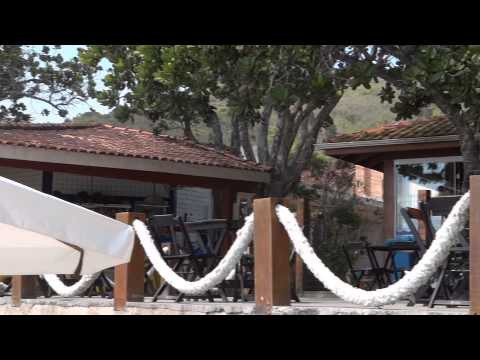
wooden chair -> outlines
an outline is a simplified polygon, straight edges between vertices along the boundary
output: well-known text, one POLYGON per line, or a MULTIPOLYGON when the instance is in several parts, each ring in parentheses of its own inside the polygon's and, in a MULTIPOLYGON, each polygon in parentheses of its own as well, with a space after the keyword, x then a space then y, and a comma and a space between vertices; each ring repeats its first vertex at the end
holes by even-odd
MULTIPOLYGON (((215 241, 213 228, 218 229, 218 223, 209 226, 199 223, 188 225, 188 230, 186 225, 181 217, 176 218, 172 215, 159 215, 150 217, 149 226, 154 236, 158 250, 166 262, 173 263, 172 270, 192 281, 198 277, 202 277, 214 266, 216 258, 216 251, 221 245, 221 240, 215 241), (206 253, 198 252, 199 248, 194 246, 188 231, 201 231, 212 241, 206 241, 206 253), (168 230, 171 246, 169 254, 165 254, 162 248, 162 243, 166 237, 164 234, 164 229, 168 230), (182 238, 181 240, 177 235, 179 232, 182 238)), ((158 297, 170 286, 165 282, 155 293, 152 300, 153 302, 157 301, 158 297)), ((207 291, 206 296, 210 302, 213 302, 213 297, 211 291, 207 291)), ((179 294, 176 299, 177 303, 181 301, 185 298, 185 294, 179 294)), ((226 222, 221 225, 221 229, 226 229, 226 222)))
POLYGON ((422 256, 426 251, 432 240, 434 235, 431 227, 425 212, 419 209, 406 207, 400 210, 401 214, 414 238, 419 250, 419 255, 422 256), (417 225, 414 224, 414 221, 417 221, 417 225))
MULTIPOLYGON (((433 280, 433 291, 428 301, 428 306, 432 308, 437 304, 448 305, 468 305, 468 301, 460 300, 461 301, 453 300, 454 297, 465 296, 468 291, 468 285, 469 267, 468 263, 469 257, 469 253, 468 232, 460 232, 458 236, 457 244, 452 248, 447 259, 441 266, 433 280), (444 300, 438 299, 440 293, 443 293, 444 300)), ((430 229, 435 234, 435 230, 431 220, 431 216, 439 216, 445 219, 449 214, 453 207, 460 198, 460 196, 433 197, 428 201, 420 204, 421 209, 426 215, 430 229)))
POLYGON ((353 242, 343 245, 342 248, 349 268, 349 272, 351 276, 353 281, 352 285, 356 287, 360 287, 362 280, 367 276, 372 275, 374 276, 373 281, 369 281, 368 290, 372 290, 376 285, 380 287, 382 282, 381 278, 381 274, 372 266, 372 261, 370 252, 368 250, 368 244, 364 241, 360 241, 356 242, 353 242), (370 262, 370 266, 359 266, 354 264, 354 257, 362 254, 366 254, 370 262))

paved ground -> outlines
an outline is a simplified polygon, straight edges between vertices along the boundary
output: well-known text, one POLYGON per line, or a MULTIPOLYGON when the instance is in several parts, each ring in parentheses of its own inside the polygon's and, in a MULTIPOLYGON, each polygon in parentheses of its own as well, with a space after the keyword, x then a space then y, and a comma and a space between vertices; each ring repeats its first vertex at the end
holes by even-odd
MULTIPOLYGON (((251 315, 256 313, 254 303, 234 302, 219 302, 209 303, 205 301, 186 301, 182 303, 176 303, 170 300, 164 300, 154 303, 148 298, 142 303, 129 303, 125 312, 114 312, 113 307, 113 300, 98 298, 71 298, 67 299, 56 297, 46 299, 42 298, 30 300, 25 298, 20 307, 12 307, 10 296, 0 298, 0 315, 18 315, 22 314, 33 315, 109 315, 113 314, 124 315, 132 314, 139 315, 251 315)), ((430 309, 422 305, 418 305, 414 307, 407 307, 405 302, 381 307, 363 307, 349 304, 342 301, 329 293, 324 292, 306 293, 300 304, 294 303, 289 307, 275 307, 272 313, 280 315, 408 315, 468 315, 469 311, 468 307, 457 307, 451 308, 440 306, 430 309)))

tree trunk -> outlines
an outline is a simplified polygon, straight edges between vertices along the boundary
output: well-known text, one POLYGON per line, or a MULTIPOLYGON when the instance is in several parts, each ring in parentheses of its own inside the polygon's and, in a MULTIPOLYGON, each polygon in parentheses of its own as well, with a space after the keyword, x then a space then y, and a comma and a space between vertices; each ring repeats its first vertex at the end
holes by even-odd
POLYGON ((268 139, 270 120, 272 114, 273 108, 271 102, 267 102, 262 112, 261 117, 260 123, 258 127, 257 136, 257 150, 259 162, 263 164, 267 164, 270 162, 270 158, 268 146, 268 139))
POLYGON ((241 118, 242 117, 238 118, 238 122, 240 133, 240 140, 241 146, 244 152, 247 159, 248 160, 252 161, 256 161, 256 159, 251 143, 250 139, 248 126, 247 119, 241 118))
POLYGON ((233 114, 231 120, 232 128, 230 146, 232 151, 235 155, 239 156, 241 155, 240 142, 240 135, 239 122, 238 118, 236 114, 233 114))
POLYGON ((208 125, 212 130, 214 141, 215 148, 219 150, 223 150, 224 149, 223 136, 222 128, 217 114, 213 111, 209 114, 208 125))
POLYGON ((463 191, 467 191, 469 188, 469 181, 470 175, 476 174, 480 176, 480 134, 475 132, 471 131, 471 129, 466 129, 463 134, 461 142, 461 149, 463 157, 464 165, 464 174, 463 191))
POLYGON ((197 141, 193 133, 191 126, 191 120, 185 120, 184 123, 184 137, 185 137, 190 140, 197 142, 197 141))

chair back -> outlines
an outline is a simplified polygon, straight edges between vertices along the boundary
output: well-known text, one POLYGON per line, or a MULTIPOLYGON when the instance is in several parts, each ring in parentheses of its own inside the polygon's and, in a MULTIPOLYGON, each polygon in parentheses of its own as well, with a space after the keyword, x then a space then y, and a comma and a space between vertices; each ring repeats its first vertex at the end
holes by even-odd
POLYGON ((346 259, 348 267, 351 271, 355 271, 356 269, 354 264, 356 256, 366 254, 370 261, 370 254, 367 248, 369 244, 364 241, 358 241, 354 242, 350 242, 341 246, 346 259))
POLYGON ((441 197, 436 197, 430 198, 427 202, 421 203, 425 205, 425 209, 428 211, 430 216, 438 216, 447 217, 451 211, 454 205, 460 200, 461 196, 439 196, 441 197))
POLYGON ((433 235, 434 233, 429 220, 424 211, 414 208, 407 207, 400 210, 401 214, 415 239, 415 241, 420 251, 420 254, 423 254, 433 239, 433 235), (420 229, 421 224, 425 230, 424 235, 422 235, 420 229), (414 220, 418 221, 416 226, 414 220))
POLYGON ((226 235, 227 231, 227 220, 221 219, 213 219, 207 220, 184 223, 185 231, 189 233, 190 240, 193 240, 193 234, 197 235, 203 248, 204 254, 213 255, 218 255, 226 235))
MULTIPOLYGON (((421 208, 427 216, 427 220, 431 229, 433 233, 432 240, 433 240, 436 230, 433 225, 431 219, 432 216, 441 216, 442 220, 447 218, 455 204, 460 200, 461 196, 454 195, 456 196, 447 196, 435 197, 431 198, 426 202, 421 202, 420 204, 421 208)), ((461 233, 459 233, 459 244, 464 247, 468 247, 468 236, 465 236, 461 233)))
POLYGON ((154 240, 157 247, 162 256, 165 256, 162 248, 161 243, 170 242, 172 246, 170 255, 187 254, 193 254, 193 249, 190 238, 185 228, 185 225, 181 217, 176 217, 170 213, 166 215, 155 215, 150 218, 149 222, 149 226, 154 236, 154 240), (179 234, 181 235, 179 239, 179 234))

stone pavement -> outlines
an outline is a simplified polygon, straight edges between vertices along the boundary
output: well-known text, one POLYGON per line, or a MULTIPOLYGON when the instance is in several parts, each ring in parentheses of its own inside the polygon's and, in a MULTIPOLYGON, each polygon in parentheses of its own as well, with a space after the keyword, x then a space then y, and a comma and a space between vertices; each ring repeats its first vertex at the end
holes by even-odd
MULTIPOLYGON (((58 297, 31 299, 23 299, 20 307, 12 307, 10 296, 0 297, 0 315, 132 315, 255 315, 255 303, 229 302, 185 301, 181 303, 176 303, 171 300, 161 300, 153 304, 150 298, 146 298, 144 303, 128 303, 126 312, 114 312, 113 307, 113 300, 100 298, 62 298, 58 297)), ((339 299, 327 292, 311 292, 301 298, 301 303, 294 303, 289 307, 275 307, 272 313, 276 315, 468 315, 469 307, 453 307, 437 306, 431 309, 419 304, 413 307, 407 307, 405 302, 381 307, 365 307, 349 304, 339 299)))

